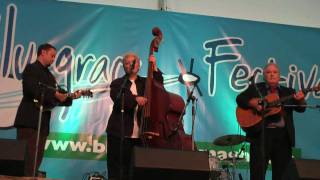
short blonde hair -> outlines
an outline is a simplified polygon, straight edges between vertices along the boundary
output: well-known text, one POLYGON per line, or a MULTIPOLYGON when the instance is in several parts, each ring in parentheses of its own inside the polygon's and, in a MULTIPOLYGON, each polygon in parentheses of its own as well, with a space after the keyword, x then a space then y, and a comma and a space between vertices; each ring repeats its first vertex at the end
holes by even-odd
POLYGON ((123 65, 125 61, 127 58, 128 60, 128 58, 133 56, 135 59, 140 61, 140 59, 138 55, 132 52, 129 52, 125 54, 122 61, 123 65))

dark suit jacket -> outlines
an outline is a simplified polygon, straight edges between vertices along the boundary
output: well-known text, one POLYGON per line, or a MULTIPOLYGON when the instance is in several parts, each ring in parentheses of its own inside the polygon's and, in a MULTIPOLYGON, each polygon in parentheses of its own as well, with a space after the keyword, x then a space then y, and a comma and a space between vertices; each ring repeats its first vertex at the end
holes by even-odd
MULTIPOLYGON (((294 146, 295 144, 295 129, 293 119, 293 110, 299 112, 303 112, 305 111, 305 107, 284 107, 283 110, 283 117, 285 121, 285 127, 288 133, 291 145, 294 146)), ((259 97, 259 95, 256 89, 252 84, 248 89, 238 95, 236 100, 239 107, 247 109, 250 108, 248 104, 250 99, 259 97)), ((283 86, 279 86, 278 89, 279 97, 285 97, 291 95, 295 93, 295 89, 289 88, 283 86)), ((258 83, 256 84, 263 97, 267 95, 268 91, 267 85, 264 83, 258 83)), ((282 104, 287 105, 292 105, 305 104, 305 101, 298 102, 292 98, 282 104)), ((255 139, 254 135, 247 133, 247 136, 249 136, 249 139, 255 139)), ((267 117, 265 120, 265 125, 267 125, 269 120, 267 117)))
MULTIPOLYGON (((111 90, 110 92, 110 96, 114 103, 112 112, 110 116, 106 130, 108 134, 111 134, 117 137, 121 137, 121 97, 117 97, 121 89, 121 87, 127 76, 123 76, 123 77, 113 80, 110 86, 111 90)), ((125 86, 124 91, 124 130, 125 136, 131 136, 133 129, 133 123, 134 111, 137 104, 135 97, 131 92, 130 89, 132 83, 128 80, 125 86)), ((138 96, 143 96, 146 82, 146 78, 138 76, 138 77, 135 81, 137 89, 138 96)), ((162 73, 159 71, 153 73, 154 79, 161 83, 163 83, 162 73)), ((141 109, 138 112, 138 123, 140 123, 141 109)))
POLYGON ((39 85, 40 82, 51 87, 56 88, 57 86, 56 81, 54 77, 51 72, 38 61, 35 62, 27 65, 22 74, 23 97, 19 106, 16 116, 14 126, 18 128, 21 127, 37 129, 39 116, 39 103, 36 103, 36 101, 40 102, 41 91, 44 91, 43 102, 44 108, 45 110, 42 115, 42 119, 41 128, 49 133, 49 128, 51 112, 52 108, 58 105, 63 105, 68 106, 72 104, 72 99, 68 97, 66 102, 60 104, 54 95, 56 90, 52 89, 45 88, 39 85))

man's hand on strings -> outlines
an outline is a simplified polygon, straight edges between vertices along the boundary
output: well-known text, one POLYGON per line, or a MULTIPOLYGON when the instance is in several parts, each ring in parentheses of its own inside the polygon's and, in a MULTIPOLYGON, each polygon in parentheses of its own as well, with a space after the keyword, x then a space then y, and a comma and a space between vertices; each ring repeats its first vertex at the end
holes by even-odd
POLYGON ((56 100, 57 98, 59 102, 64 102, 66 100, 67 96, 66 94, 58 92, 57 90, 55 93, 56 100))
POLYGON ((139 106, 144 106, 147 102, 147 98, 141 96, 137 96, 136 98, 136 102, 137 102, 139 106))
POLYGON ((158 71, 156 63, 156 59, 154 55, 150 55, 149 57, 149 61, 151 64, 154 71, 158 71))
POLYGON ((293 98, 298 101, 304 100, 305 96, 303 92, 304 91, 300 91, 296 93, 293 95, 293 98))
POLYGON ((262 111, 263 110, 262 103, 259 101, 262 101, 258 98, 252 98, 249 102, 249 106, 253 108, 258 111, 262 111))

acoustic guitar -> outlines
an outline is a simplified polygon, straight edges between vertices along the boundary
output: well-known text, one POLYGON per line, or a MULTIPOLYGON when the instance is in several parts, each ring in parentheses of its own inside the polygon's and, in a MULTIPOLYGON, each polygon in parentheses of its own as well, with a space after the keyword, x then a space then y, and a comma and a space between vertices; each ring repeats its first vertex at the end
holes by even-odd
MULTIPOLYGON (((258 124, 263 120, 262 116, 266 117, 280 113, 280 112, 282 108, 282 103, 289 100, 293 98, 294 94, 280 98, 279 98, 278 94, 274 93, 271 93, 264 97, 263 103, 267 103, 265 105, 266 109, 262 111, 258 111, 252 108, 246 109, 239 107, 236 108, 236 114, 237 120, 241 128, 246 132, 250 131, 251 128, 258 124)), ((305 94, 312 91, 319 91, 320 89, 320 85, 319 85, 312 88, 302 90, 305 94)))

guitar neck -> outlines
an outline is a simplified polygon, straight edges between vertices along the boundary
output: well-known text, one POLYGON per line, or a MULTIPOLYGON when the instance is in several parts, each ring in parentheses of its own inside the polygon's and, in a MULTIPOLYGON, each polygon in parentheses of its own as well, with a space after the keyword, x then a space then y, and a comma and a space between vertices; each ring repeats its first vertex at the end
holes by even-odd
MULTIPOLYGON (((294 97, 294 94, 291 94, 291 95, 283 97, 278 100, 268 103, 268 105, 269 107, 278 106, 282 104, 282 103, 291 99, 294 97)), ((305 89, 303 90, 302 90, 305 95, 307 93, 314 90, 310 89, 305 89)))
POLYGON ((75 96, 75 92, 71 93, 68 93, 66 94, 67 98, 73 98, 75 96))
POLYGON ((82 95, 80 96, 91 97, 93 96, 93 93, 91 89, 85 89, 83 90, 78 90, 72 93, 67 93, 66 96, 70 98, 74 98, 73 99, 75 98, 75 93, 79 93, 82 95))
POLYGON ((276 104, 282 104, 284 102, 289 100, 293 98, 293 94, 291 95, 280 98, 276 104))

